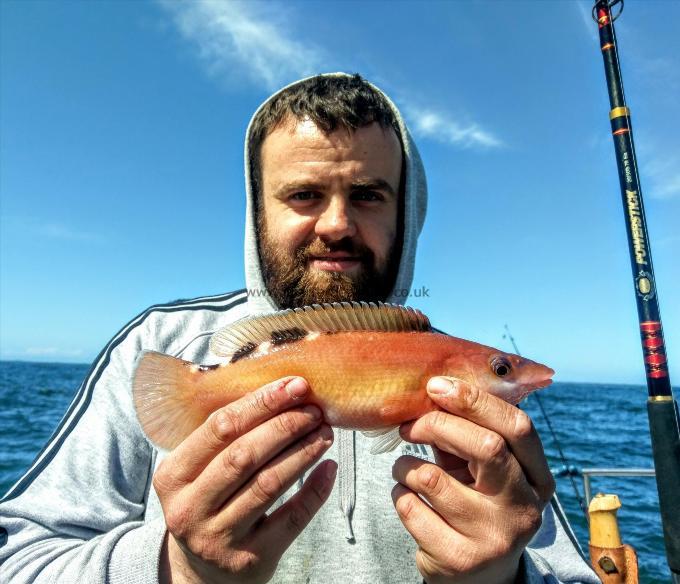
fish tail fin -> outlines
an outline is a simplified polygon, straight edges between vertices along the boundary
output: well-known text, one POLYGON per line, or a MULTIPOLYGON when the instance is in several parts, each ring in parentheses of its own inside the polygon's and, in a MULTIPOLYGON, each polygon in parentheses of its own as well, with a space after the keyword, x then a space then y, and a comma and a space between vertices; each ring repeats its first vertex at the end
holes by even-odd
POLYGON ((168 451, 175 447, 204 421, 205 417, 192 401, 195 384, 191 378, 190 367, 195 366, 191 363, 168 355, 151 351, 144 351, 137 362, 133 377, 132 389, 134 406, 142 429, 153 444, 168 451))

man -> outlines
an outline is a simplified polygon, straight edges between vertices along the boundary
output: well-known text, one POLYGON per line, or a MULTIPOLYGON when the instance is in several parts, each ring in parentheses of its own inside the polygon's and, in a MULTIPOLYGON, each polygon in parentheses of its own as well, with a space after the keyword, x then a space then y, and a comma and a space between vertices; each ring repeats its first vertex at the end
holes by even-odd
POLYGON ((301 405, 310 389, 304 378, 280 379, 215 413, 170 453, 158 453, 142 434, 131 400, 130 381, 138 354, 149 348, 199 362, 211 362, 206 343, 211 332, 243 317, 316 302, 382 300, 397 302, 411 283, 416 242, 425 217, 426 190, 421 161, 399 113, 387 97, 359 77, 340 74, 305 79, 272 96, 256 113, 247 134, 246 291, 152 307, 124 328, 100 355, 54 436, 26 474, 7 494, 0 509, 0 524, 7 534, 0 555, 0 580, 16 582, 359 582, 498 583, 555 581, 596 582, 549 505, 554 485, 537 435, 525 413, 457 379, 433 378, 428 385, 430 396, 443 410, 401 427, 402 437, 423 447, 375 456, 369 454, 370 440, 353 432, 330 429, 317 407, 301 405), (325 504, 335 490, 340 506, 325 504), (325 452, 340 465, 330 460, 317 464, 325 452))

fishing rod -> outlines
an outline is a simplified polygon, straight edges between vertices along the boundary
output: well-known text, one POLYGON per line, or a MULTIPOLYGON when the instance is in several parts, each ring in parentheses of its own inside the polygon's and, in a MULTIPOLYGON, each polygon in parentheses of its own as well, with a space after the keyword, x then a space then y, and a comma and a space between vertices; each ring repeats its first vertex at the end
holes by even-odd
MULTIPOLYGON (((577 501, 586 521, 589 521, 587 502, 581 495, 576 484, 574 476, 581 473, 574 466, 569 464, 558 437, 538 391, 530 395, 534 398, 538 405, 543 418, 552 437, 552 441, 555 446, 562 463, 562 469, 551 470, 555 477, 568 476, 577 501)), ((507 324, 504 325, 506 332, 502 337, 508 339, 511 343, 516 354, 521 356, 520 352, 513 336, 507 324)))
POLYGON ((592 10, 593 18, 597 22, 610 103, 610 118, 619 176, 633 278, 648 391, 647 407, 667 561, 675 584, 680 584, 680 435, 678 406, 673 397, 670 380, 649 240, 632 134, 630 111, 626 104, 622 82, 614 24, 623 9, 623 0, 596 0, 592 10), (619 9, 614 16, 611 9, 617 5, 619 9))

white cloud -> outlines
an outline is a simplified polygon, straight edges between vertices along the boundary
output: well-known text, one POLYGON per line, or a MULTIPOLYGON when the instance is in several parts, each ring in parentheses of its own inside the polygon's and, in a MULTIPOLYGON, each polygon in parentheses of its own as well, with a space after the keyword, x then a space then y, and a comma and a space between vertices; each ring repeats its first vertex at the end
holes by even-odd
POLYGON ((645 87, 646 91, 654 90, 653 99, 667 101, 675 106, 677 98, 674 98, 680 90, 680 82, 679 63, 677 59, 667 56, 649 56, 641 51, 629 51, 625 58, 630 61, 635 73, 640 76, 640 84, 645 87))
POLYGON ((6 215, 1 217, 2 226, 4 230, 9 230, 36 238, 76 242, 100 243, 104 242, 105 238, 102 234, 90 231, 75 228, 62 222, 56 221, 46 220, 40 217, 36 217, 12 215, 6 215))
POLYGON ((260 3, 231 0, 194 0, 190 1, 170 0, 158 0, 159 4, 170 14, 181 35, 198 49, 199 56, 209 73, 219 77, 228 76, 233 78, 235 68, 269 90, 275 89, 286 83, 319 71, 323 60, 319 49, 295 39, 287 32, 291 27, 286 25, 284 13, 280 5, 273 2, 260 3))
POLYGON ((669 155, 655 157, 643 166, 641 179, 642 183, 643 192, 649 192, 651 197, 659 199, 670 199, 680 196, 680 155, 669 155), (645 186, 645 179, 649 179, 649 187, 645 186))
MULTIPOLYGON (((233 79, 235 70, 250 77, 254 81, 269 90, 277 89, 287 83, 308 75, 312 75, 326 68, 322 65, 327 59, 322 49, 294 38, 295 27, 287 21, 283 5, 275 2, 244 2, 240 0, 196 0, 192 1, 174 0, 157 0, 158 4, 169 14, 182 37, 195 46, 209 74, 222 79, 233 79)), ((475 123, 461 123, 446 113, 429 109, 409 108, 407 118, 414 132, 420 136, 459 147, 498 147, 503 144, 498 138, 475 123)))
POLYGON ((404 109, 407 120, 413 132, 418 136, 428 138, 462 148, 478 147, 487 148, 495 148, 503 146, 503 142, 492 133, 471 122, 463 123, 456 120, 448 113, 425 108, 417 108, 407 105, 404 109))
POLYGON ((599 128, 599 129, 591 133, 586 142, 589 148, 595 150, 604 150, 609 153, 612 151, 612 141, 611 132, 605 128, 599 128))
POLYGON ((31 357, 49 357, 72 358, 78 357, 84 355, 84 351, 81 349, 66 350, 55 347, 30 347, 25 350, 24 355, 31 357))
POLYGON ((83 241, 92 242, 101 241, 101 236, 91 232, 75 230, 64 224, 58 223, 49 223, 38 226, 37 229, 40 234, 48 238, 72 241, 83 241))
POLYGON ((584 25, 587 33, 593 41, 598 42, 599 40, 598 26, 592 17, 592 4, 579 1, 575 3, 577 7, 584 25))
POLYGON ((680 235, 670 235, 665 237, 659 237, 655 238, 653 242, 655 249, 664 249, 673 248, 680 243, 680 235))
POLYGON ((660 131, 656 130, 652 133, 643 129, 639 134, 639 139, 635 141, 639 167, 641 187, 644 195, 659 200, 667 200, 680 198, 680 151, 661 135, 660 131))

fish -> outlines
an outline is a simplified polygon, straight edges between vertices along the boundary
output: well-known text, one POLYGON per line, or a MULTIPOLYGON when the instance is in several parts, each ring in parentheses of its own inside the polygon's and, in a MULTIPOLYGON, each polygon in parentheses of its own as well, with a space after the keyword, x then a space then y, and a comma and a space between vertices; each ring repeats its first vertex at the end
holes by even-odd
POLYGON ((343 302, 306 306, 240 320, 215 332, 210 339, 210 351, 222 361, 212 365, 201 365, 153 351, 144 351, 136 363, 132 384, 134 406, 143 431, 152 443, 165 450, 172 450, 215 411, 268 383, 287 376, 301 376, 309 382, 310 390, 302 402, 317 405, 322 411, 326 422, 335 427, 358 430, 375 439, 370 450, 376 454, 394 449, 401 440, 397 431, 400 425, 439 408, 428 396, 425 385, 433 376, 450 376, 476 386, 515 405, 531 392, 550 385, 554 371, 548 367, 525 358, 471 341, 450 336, 433 328, 427 316, 414 308, 385 303, 343 302))

